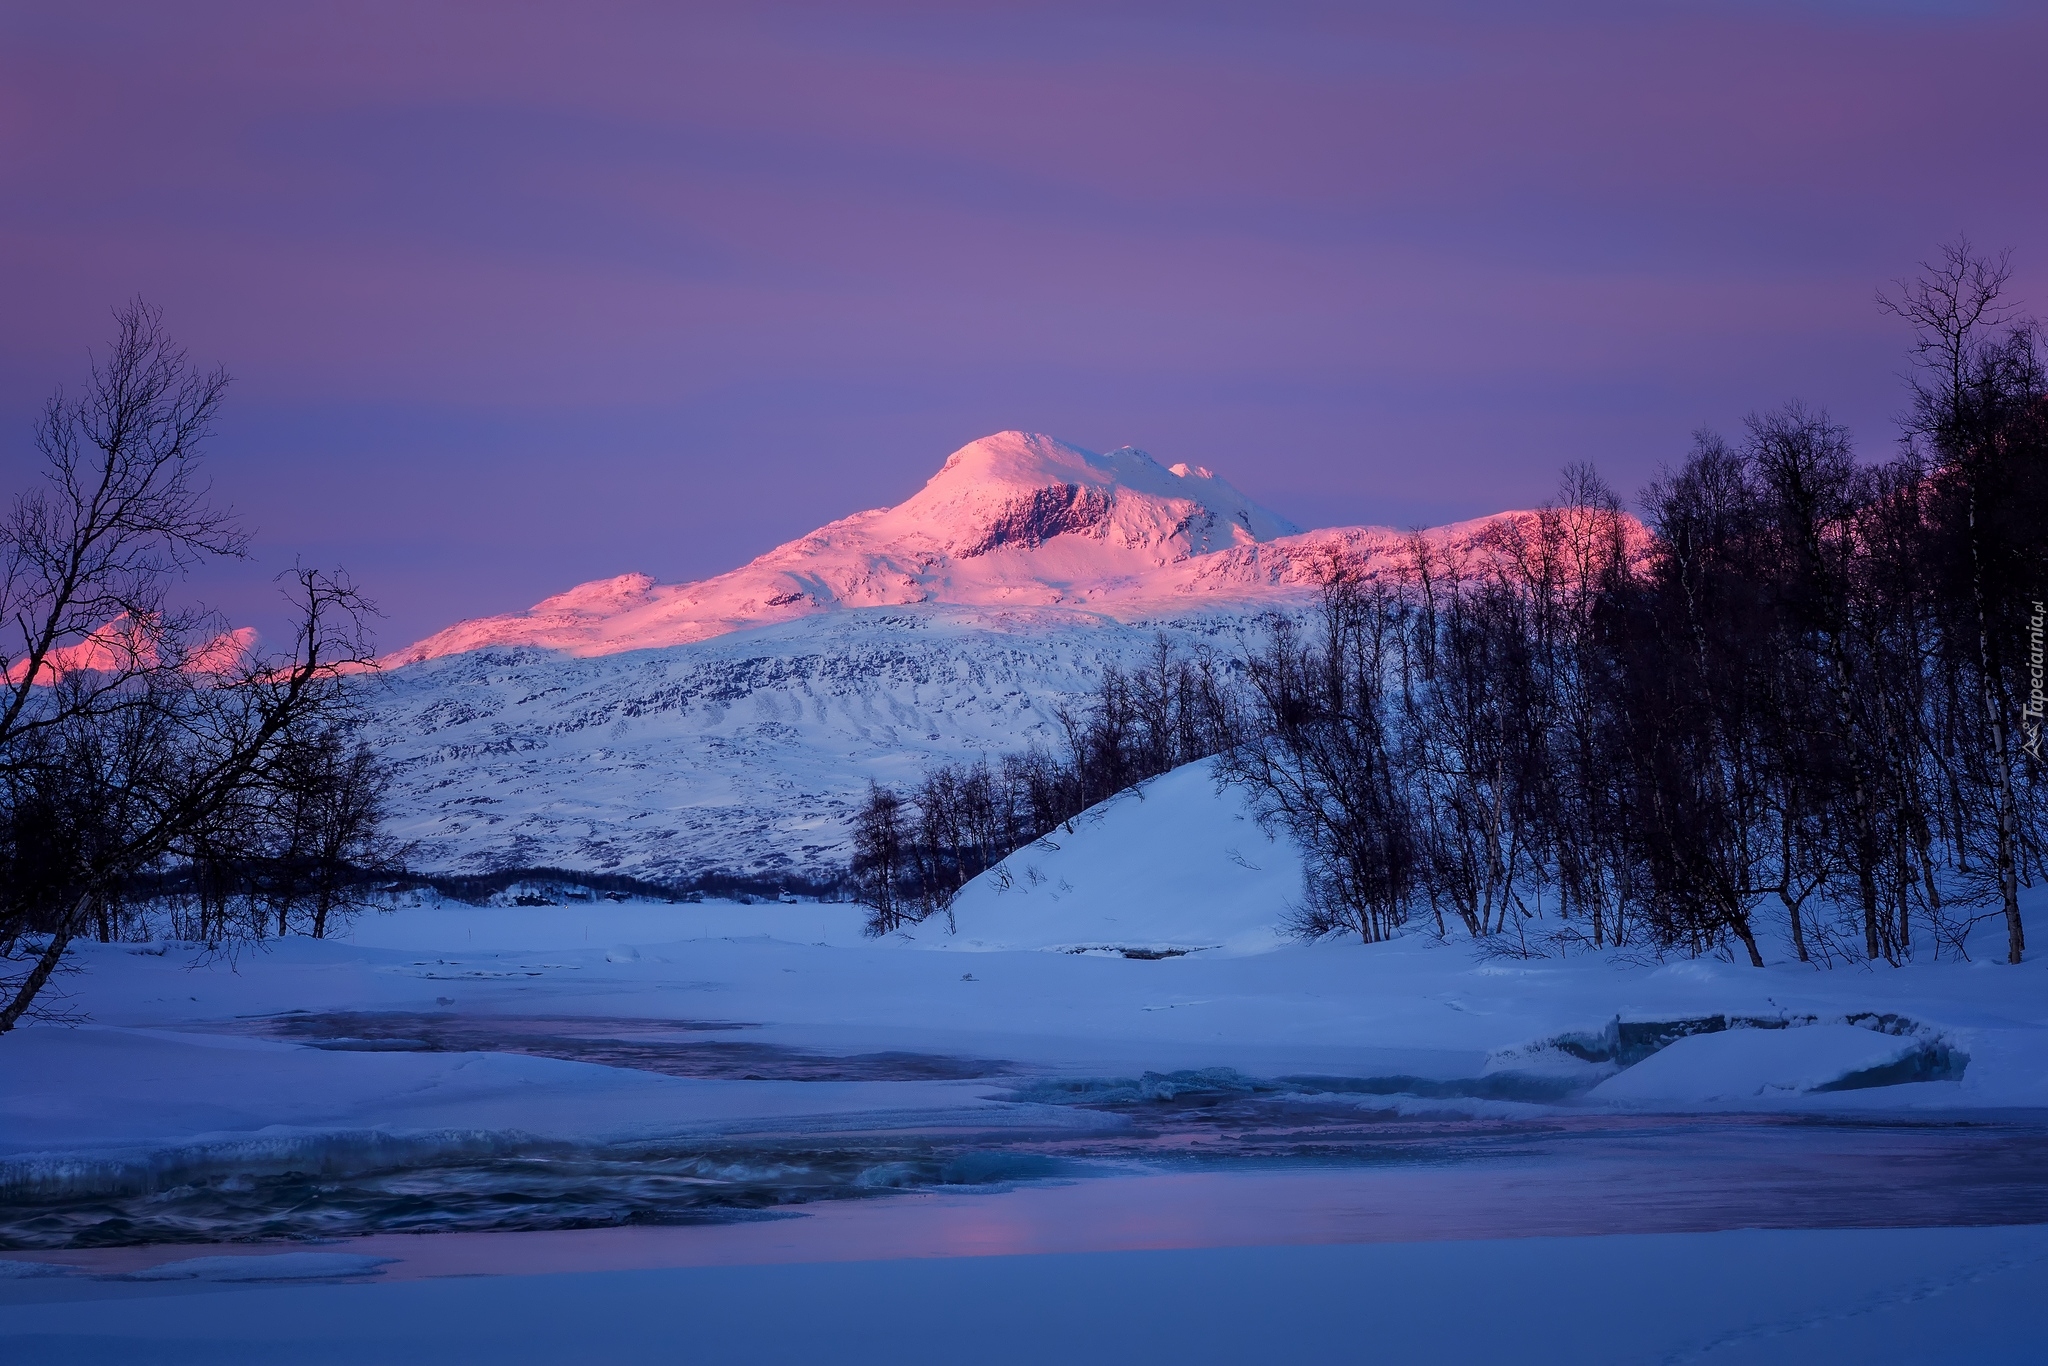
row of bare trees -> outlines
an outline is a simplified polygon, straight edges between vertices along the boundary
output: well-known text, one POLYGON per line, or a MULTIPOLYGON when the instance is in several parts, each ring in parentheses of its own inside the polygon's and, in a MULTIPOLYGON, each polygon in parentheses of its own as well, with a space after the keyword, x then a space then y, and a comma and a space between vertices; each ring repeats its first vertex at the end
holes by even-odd
POLYGON ((1420 913, 1527 951, 1571 941, 1703 953, 1731 944, 1760 965, 1759 917, 1781 915, 1793 956, 1901 960, 1917 943, 1957 953, 1977 920, 2002 920, 2009 962, 2025 951, 2018 887, 2043 872, 2043 773, 2038 758, 2042 599, 2048 596, 2048 390, 2039 331, 2001 306, 2006 264, 1977 257, 1962 243, 1886 302, 1915 326, 1917 369, 1901 453, 1882 464, 1859 463, 1841 426, 1796 404, 1750 420, 1739 443, 1702 433, 1685 462, 1645 492, 1649 537, 1639 554, 1617 502, 1587 469, 1570 472, 1559 504, 1502 527, 1472 564, 1444 565, 1419 536, 1402 571, 1368 583, 1333 574, 1314 632, 1283 626, 1250 667, 1252 727, 1227 764, 1309 854, 1302 928, 1382 937, 1420 913))
POLYGON ((207 560, 244 555, 247 542, 230 515, 212 506, 197 466, 228 381, 225 373, 195 370, 152 308, 137 302, 117 313, 118 335, 77 398, 57 392, 36 429, 44 478, 18 498, 0 531, 0 875, 0 1034, 32 1012, 75 940, 123 938, 139 930, 145 913, 175 914, 185 935, 215 943, 295 929, 317 934, 360 899, 361 871, 390 855, 379 830, 382 778, 375 759, 353 738, 357 692, 345 673, 370 661, 363 623, 369 607, 344 578, 302 569, 288 579, 297 622, 289 649, 268 655, 206 613, 178 608, 171 596, 184 572, 207 560))
POLYGON ((1317 610, 1307 621, 1277 620, 1267 646, 1246 660, 1248 702, 1242 736, 1224 757, 1223 775, 1250 788, 1263 811, 1292 834, 1308 859, 1299 928, 1310 935, 1350 929, 1369 943, 1385 938, 1423 909, 1440 933, 1454 923, 1475 937, 1496 936, 1541 914, 1546 901, 1566 918, 1580 911, 1600 943, 1614 942, 1616 868, 1598 838, 1612 827, 1614 792, 1592 772, 1605 742, 1594 624, 1599 595, 1628 578, 1639 536, 1591 470, 1569 471, 1562 503, 1496 526, 1469 559, 1455 559, 1424 536, 1411 537, 1405 565, 1369 579, 1331 565, 1317 610))
POLYGON ((901 917, 928 915, 969 877, 1069 814, 1031 806, 1032 774, 1066 773, 1069 802, 1091 802, 1178 761, 1220 752, 1223 778, 1242 784, 1307 858, 1299 928, 1382 939, 1417 920, 1516 952, 1627 948, 1696 954, 1732 949, 1761 965, 1766 932, 1778 924, 1798 960, 1898 960, 1922 950, 1958 953, 1979 920, 2002 921, 2009 962, 2025 952, 2018 889, 2044 873, 2043 635, 2048 595, 2048 388, 2040 332, 2003 304, 2008 269, 1959 244, 1885 303, 1914 326, 1917 366, 1899 454, 1879 463, 1858 460, 1841 426, 1797 404, 1751 419, 1736 442, 1703 432, 1686 459, 1646 490, 1639 524, 1588 467, 1570 469, 1555 505, 1496 524, 1484 542, 1456 554, 1418 534, 1400 566, 1369 575, 1333 562, 1316 611, 1275 621, 1269 642, 1229 672, 1206 666, 1194 740, 1147 750, 1113 738, 1098 757, 1077 735, 1123 736, 1126 678, 1113 674, 1071 727, 1067 761, 1033 756, 971 771, 938 770, 909 802, 876 789, 861 828, 867 869, 881 846, 908 850, 901 917), (986 809, 999 818, 956 837, 951 813, 986 809))

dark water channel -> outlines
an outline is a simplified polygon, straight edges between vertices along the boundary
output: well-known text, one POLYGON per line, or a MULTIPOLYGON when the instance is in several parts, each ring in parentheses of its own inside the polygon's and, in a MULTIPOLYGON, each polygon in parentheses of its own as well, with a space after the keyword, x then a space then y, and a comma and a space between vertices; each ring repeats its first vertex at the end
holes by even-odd
POLYGON ((1005 1061, 905 1052, 836 1055, 751 1041, 743 1034, 756 1026, 738 1022, 578 1016, 472 1016, 416 1012, 292 1012, 243 1021, 241 1032, 333 1051, 420 1052, 439 1053, 493 1051, 592 1063, 692 1078, 816 1081, 888 1081, 974 1079, 1012 1074, 1016 1066, 1005 1061))
POLYGON ((1064 1182, 1110 1191, 1119 1176, 1260 1172, 1292 1175, 1300 1210, 1239 1211, 1238 1220, 1311 1220, 1339 1196, 1404 1236, 1493 1236, 1763 1228, 2048 1224, 2048 1114, 1823 1117, 1776 1114, 1653 1116, 1576 1108, 1568 1097, 1476 1095, 1486 1087, 1395 1078, 1249 1078, 1223 1071, 1084 1081, 1019 1076, 1003 1061, 897 1053, 834 1057, 747 1041, 734 1025, 528 1017, 519 1020, 389 1015, 293 1015, 249 1023, 249 1032, 332 1048, 527 1052, 689 1076, 822 1080, 985 1078, 1048 1120, 979 1132, 793 1133, 611 1145, 492 1140, 324 1160, 319 1171, 177 1170, 77 1187, 0 1185, 0 1249, 101 1248, 161 1243, 284 1242, 406 1232, 501 1231, 742 1222, 800 1213, 805 1206, 906 1192, 1000 1193, 1064 1182))

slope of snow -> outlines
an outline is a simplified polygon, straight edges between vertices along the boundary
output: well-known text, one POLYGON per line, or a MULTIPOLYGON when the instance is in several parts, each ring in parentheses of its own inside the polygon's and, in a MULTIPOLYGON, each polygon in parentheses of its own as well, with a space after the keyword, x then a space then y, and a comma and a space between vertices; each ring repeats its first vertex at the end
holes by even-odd
POLYGON ((1595 1088, 1591 1095, 1602 1100, 1664 1104, 1753 1100, 1764 1097, 1814 1092, 1852 1076, 1898 1064, 1922 1047, 1922 1041, 1842 1024, 1820 1024, 1798 1028, 1770 1029, 1739 1028, 1682 1038, 1595 1088))
POLYGON ((1291 840, 1262 831, 1240 790, 1218 788, 1213 762, 1185 766, 1102 805, 969 883, 953 904, 952 928, 935 919, 905 936, 928 947, 978 950, 1043 949, 1140 957, 1212 952, 1229 955, 1272 951, 1284 942, 1283 922, 1301 890, 1301 859, 1291 840))
POLYGON ((1188 613, 1126 622, 1078 608, 973 608, 933 605, 828 613, 664 650, 581 658, 534 650, 477 651, 395 670, 372 682, 376 747, 397 769, 391 800, 394 833, 419 845, 414 865, 431 869, 561 866, 678 882, 717 869, 768 877, 833 876, 844 863, 844 821, 870 781, 913 783, 929 761, 1008 753, 1057 741, 1056 709, 1089 690, 1105 664, 1136 665, 1163 632, 1185 651, 1207 647, 1226 655, 1256 643, 1263 629, 1254 615, 1188 613))

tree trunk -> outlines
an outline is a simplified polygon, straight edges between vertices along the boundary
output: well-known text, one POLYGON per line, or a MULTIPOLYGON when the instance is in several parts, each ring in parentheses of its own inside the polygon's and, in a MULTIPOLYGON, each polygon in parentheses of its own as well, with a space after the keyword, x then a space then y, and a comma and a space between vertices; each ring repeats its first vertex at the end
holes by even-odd
POLYGON ((1758 968, 1765 967, 1765 962, 1761 954, 1746 915, 1733 921, 1734 931, 1746 949, 1752 965, 1758 968))
POLYGON ((1998 788, 1998 806, 1996 828, 1996 862, 2001 898, 2008 931, 2008 963, 2016 965, 2024 960, 2024 934, 2017 896, 2017 804, 2012 786, 2010 740, 2005 713, 1998 696, 1998 684, 1989 641, 1989 616, 1983 584, 1982 558, 1977 523, 1977 477, 1974 469, 1966 475, 1970 483, 1967 517, 1971 553, 1973 598, 1978 627, 1978 657, 1983 704, 1992 739, 1993 759, 1998 788))
POLYGON ((1805 940, 1801 910, 1801 904, 1804 898, 1794 899, 1785 888, 1780 888, 1780 897, 1788 912, 1791 936, 1797 960, 1803 963, 1811 962, 1805 940))
POLYGON ((13 997, 4 1008, 0 1008, 0 1035, 10 1031, 30 1007, 36 996, 45 986, 66 952, 72 935, 68 926, 53 935, 49 943, 13 997))

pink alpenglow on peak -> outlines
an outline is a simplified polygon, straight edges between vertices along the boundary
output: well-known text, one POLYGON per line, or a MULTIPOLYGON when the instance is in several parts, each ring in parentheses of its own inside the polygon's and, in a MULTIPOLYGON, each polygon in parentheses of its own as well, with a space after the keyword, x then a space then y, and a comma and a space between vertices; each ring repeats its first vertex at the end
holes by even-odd
POLYGON ((220 678, 231 677, 254 657, 259 635, 254 627, 241 627, 226 632, 213 638, 189 654, 185 662, 187 670, 220 678))
MULTIPOLYGON (((158 633, 124 614, 72 643, 57 646, 44 657, 31 682, 33 686, 52 686, 69 675, 82 673, 119 674, 157 668, 163 659, 158 633)), ((186 651, 181 661, 171 656, 186 672, 221 677, 231 674, 253 655, 258 635, 253 627, 240 627, 222 633, 186 651)), ((30 662, 25 659, 13 661, 5 670, 5 682, 16 685, 29 674, 30 662)))
MULTIPOLYGON (((581 584, 521 612, 461 622, 384 659, 392 667, 487 648, 541 648, 583 657, 681 645, 827 611, 929 603, 984 608, 1067 607, 1123 618, 1196 599, 1255 603, 1311 592, 1337 562, 1369 574, 1393 569, 1409 554, 1412 534, 1374 526, 1305 532, 1248 499, 1208 469, 1183 463, 1165 466, 1134 446, 1098 454, 1041 434, 1010 431, 983 438, 953 452, 919 492, 896 507, 856 513, 776 548, 737 570, 695 583, 664 585, 641 573, 581 584)), ((1497 529, 1534 514, 1504 513, 1422 534, 1452 557, 1483 548, 1497 529)))
POLYGON ((1084 605, 1138 593, 1162 572, 1221 550, 1270 542, 1299 530, 1200 467, 1163 465, 1131 446, 1100 454, 1039 434, 1003 431, 956 450, 918 493, 896 507, 855 513, 782 546, 727 574, 689 584, 663 585, 640 573, 578 585, 523 612, 459 623, 387 658, 391 666, 488 647, 540 647, 586 656, 676 645, 832 609, 934 603, 998 606, 1084 605))

